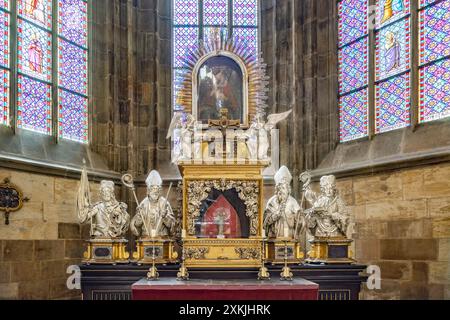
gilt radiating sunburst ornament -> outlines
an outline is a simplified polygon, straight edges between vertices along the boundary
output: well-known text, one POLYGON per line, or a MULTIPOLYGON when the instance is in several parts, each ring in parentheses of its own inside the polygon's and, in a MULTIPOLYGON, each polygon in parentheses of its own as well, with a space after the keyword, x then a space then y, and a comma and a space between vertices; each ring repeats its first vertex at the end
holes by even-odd
POLYGON ((264 116, 267 105, 267 97, 269 79, 266 73, 266 65, 263 61, 261 52, 255 55, 253 50, 244 42, 235 37, 230 38, 220 29, 216 27, 196 49, 187 53, 182 60, 183 67, 185 71, 181 74, 179 80, 175 84, 178 94, 176 97, 176 104, 186 113, 192 114, 195 102, 194 93, 197 74, 195 74, 198 70, 200 65, 204 62, 206 57, 224 55, 232 58, 245 69, 244 78, 247 90, 246 94, 247 110, 249 118, 253 119, 254 116, 259 115, 264 116))

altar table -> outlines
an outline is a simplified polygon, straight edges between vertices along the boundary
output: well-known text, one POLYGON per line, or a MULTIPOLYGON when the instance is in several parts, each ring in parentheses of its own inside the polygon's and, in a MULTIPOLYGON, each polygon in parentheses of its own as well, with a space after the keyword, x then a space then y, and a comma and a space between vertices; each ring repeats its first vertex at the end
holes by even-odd
POLYGON ((273 279, 266 281, 260 281, 251 279, 233 280, 200 280, 178 281, 172 278, 153 281, 149 281, 145 278, 132 285, 132 299, 135 300, 318 300, 318 295, 319 285, 301 278, 295 279, 292 281, 281 281, 278 279, 273 279))

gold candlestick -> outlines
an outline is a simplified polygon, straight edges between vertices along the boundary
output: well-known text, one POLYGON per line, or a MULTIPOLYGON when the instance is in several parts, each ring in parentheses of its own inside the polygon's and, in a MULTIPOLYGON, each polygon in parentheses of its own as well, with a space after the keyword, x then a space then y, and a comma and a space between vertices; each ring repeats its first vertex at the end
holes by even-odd
POLYGON ((292 273, 290 268, 288 265, 288 247, 287 245, 288 241, 286 240, 284 240, 285 245, 284 260, 284 266, 280 275, 280 280, 283 281, 292 281, 293 279, 293 273, 292 273))
POLYGON ((262 242, 261 259, 261 266, 258 273, 258 280, 270 280, 270 274, 267 267, 265 265, 265 242, 266 238, 265 236, 265 232, 263 232, 262 242))
POLYGON ((159 275, 155 262, 155 242, 153 238, 152 257, 152 266, 147 274, 147 280, 152 281, 158 280, 159 279, 159 275))

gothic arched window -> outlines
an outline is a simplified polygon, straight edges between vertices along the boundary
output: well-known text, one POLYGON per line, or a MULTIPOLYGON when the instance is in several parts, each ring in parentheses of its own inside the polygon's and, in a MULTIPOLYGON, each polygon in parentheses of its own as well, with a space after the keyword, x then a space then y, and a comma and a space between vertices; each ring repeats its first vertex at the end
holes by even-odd
POLYGON ((42 133, 65 139, 88 143, 88 0, 0 0, 1 39, 0 44, 0 70, 3 81, 1 124, 42 133))
MULTIPOLYGON (((198 46, 201 39, 205 39, 213 29, 219 28, 225 33, 246 43, 253 52, 256 57, 259 50, 259 11, 258 0, 172 0, 173 10, 173 56, 172 63, 174 84, 176 83, 184 69, 182 57, 198 46)), ((179 109, 176 105, 175 101, 179 88, 173 85, 174 107, 175 111, 179 109)))
POLYGON ((340 123, 340 141, 344 142, 450 116, 450 24, 450 0, 340 0, 338 4, 339 20, 339 93, 340 123))

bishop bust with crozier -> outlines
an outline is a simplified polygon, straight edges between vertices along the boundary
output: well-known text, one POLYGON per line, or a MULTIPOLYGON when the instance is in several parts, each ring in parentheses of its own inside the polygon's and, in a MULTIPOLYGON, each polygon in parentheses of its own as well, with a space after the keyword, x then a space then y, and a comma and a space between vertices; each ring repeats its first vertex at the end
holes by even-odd
POLYGON ((275 184, 275 195, 268 200, 264 215, 264 227, 267 232, 267 235, 271 238, 284 238, 297 239, 304 227, 304 222, 301 208, 296 200, 291 195, 291 186, 292 176, 287 167, 282 166, 274 176, 275 184))
POLYGON ((308 257, 307 262, 330 263, 350 263, 354 262, 350 248, 352 224, 350 215, 344 202, 340 196, 337 189, 335 176, 330 175, 321 177, 320 182, 320 192, 313 191, 311 187, 311 177, 307 171, 300 176, 303 187, 304 197, 311 207, 305 211, 306 227, 313 238, 309 241, 311 244, 311 249, 308 253, 308 257))
POLYGON ((146 180, 147 190, 147 196, 139 205, 131 222, 131 230, 134 235, 143 238, 156 238, 154 237, 166 238, 173 235, 176 221, 170 204, 165 197, 161 196, 162 188, 162 179, 157 171, 152 170, 146 180))
POLYGON ((303 174, 300 179, 305 181, 303 188, 305 199, 311 204, 311 208, 305 211, 306 215, 307 227, 314 237, 324 237, 328 238, 333 237, 342 237, 347 238, 350 221, 350 217, 348 211, 344 202, 338 193, 336 186, 336 178, 333 176, 323 176, 320 180, 320 193, 313 192, 309 182, 305 178, 307 174, 303 174))

